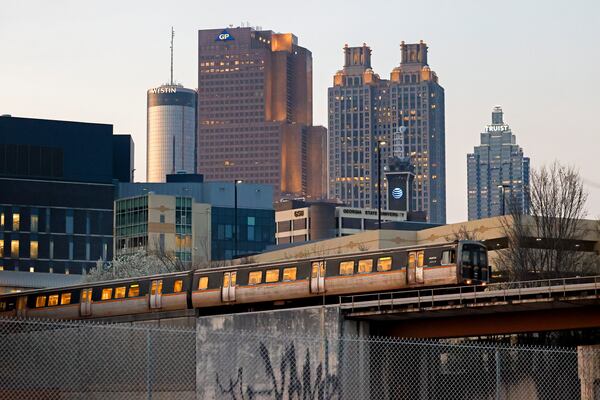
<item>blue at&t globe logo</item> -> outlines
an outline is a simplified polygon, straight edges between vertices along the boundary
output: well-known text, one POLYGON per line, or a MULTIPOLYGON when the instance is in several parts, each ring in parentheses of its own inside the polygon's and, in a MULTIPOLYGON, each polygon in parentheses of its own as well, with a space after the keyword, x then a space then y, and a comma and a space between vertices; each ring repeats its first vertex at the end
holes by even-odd
POLYGON ((399 199, 403 196, 403 191, 401 188, 397 187, 392 190, 392 196, 393 198, 398 200, 399 199))

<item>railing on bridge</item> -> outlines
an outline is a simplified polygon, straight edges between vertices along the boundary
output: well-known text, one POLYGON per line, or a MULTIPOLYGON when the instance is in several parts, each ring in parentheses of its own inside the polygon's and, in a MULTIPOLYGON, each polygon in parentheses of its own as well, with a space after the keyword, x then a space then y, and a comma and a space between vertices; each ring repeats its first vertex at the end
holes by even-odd
POLYGON ((560 278, 513 282, 506 282, 475 286, 475 285, 408 290, 388 292, 340 296, 339 301, 340 307, 351 311, 377 308, 379 311, 383 306, 387 309, 402 308, 406 310, 415 311, 443 306, 456 307, 506 304, 510 302, 543 301, 553 300, 578 295, 584 297, 598 297, 598 290, 600 286, 600 276, 560 278))

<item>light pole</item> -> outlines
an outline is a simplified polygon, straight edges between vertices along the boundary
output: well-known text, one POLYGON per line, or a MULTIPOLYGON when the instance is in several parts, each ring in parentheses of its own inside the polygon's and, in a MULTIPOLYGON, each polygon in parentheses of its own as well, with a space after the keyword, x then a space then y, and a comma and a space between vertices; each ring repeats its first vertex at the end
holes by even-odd
POLYGON ((377 149, 376 147, 377 153, 378 175, 378 229, 381 230, 381 223, 382 225, 381 216, 381 209, 382 205, 381 202, 382 198, 381 193, 381 147, 387 143, 383 140, 379 140, 378 138, 377 143, 377 149))
POLYGON ((505 189, 511 187, 508 185, 501 184, 503 185, 498 185, 499 190, 500 188, 501 194, 501 198, 502 204, 501 209, 503 217, 505 214, 505 189))
POLYGON ((237 217, 238 201, 237 188, 238 184, 242 183, 244 181, 240 180, 235 180, 234 183, 234 220, 233 227, 234 249, 233 255, 232 259, 236 257, 238 252, 238 240, 237 217))

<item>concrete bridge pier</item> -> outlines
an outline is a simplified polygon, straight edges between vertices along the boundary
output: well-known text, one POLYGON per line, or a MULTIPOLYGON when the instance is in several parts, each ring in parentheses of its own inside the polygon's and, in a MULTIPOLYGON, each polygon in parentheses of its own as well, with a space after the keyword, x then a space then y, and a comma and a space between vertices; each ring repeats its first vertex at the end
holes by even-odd
POLYGON ((578 346, 578 374, 580 379, 581 391, 581 400, 595 400, 600 398, 600 345, 595 345, 591 346, 578 346))

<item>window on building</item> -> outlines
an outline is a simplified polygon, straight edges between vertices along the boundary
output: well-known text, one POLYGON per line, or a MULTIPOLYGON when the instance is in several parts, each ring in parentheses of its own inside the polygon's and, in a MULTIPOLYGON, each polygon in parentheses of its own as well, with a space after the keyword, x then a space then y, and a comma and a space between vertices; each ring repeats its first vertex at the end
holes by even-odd
POLYGON ((252 271, 254 272, 250 272, 249 275, 248 284, 251 285, 260 284, 262 281, 262 271, 252 271))
POLYGON ((39 218, 37 214, 32 214, 31 217, 30 231, 33 232, 38 232, 39 218))
POLYGON ((271 269, 266 272, 266 276, 265 279, 266 283, 277 282, 279 281, 279 269, 271 269))
POLYGON ((297 269, 296 267, 287 267, 289 268, 284 268, 283 273, 283 281, 296 281, 297 269))
POLYGON ((352 275, 354 272, 354 261, 344 261, 346 262, 341 262, 339 268, 339 274, 342 275, 352 275))
POLYGON ((59 295, 57 294, 53 295, 50 295, 48 298, 48 306, 55 306, 59 304, 59 295))
POLYGON ((208 287, 208 277, 206 276, 202 276, 204 277, 200 277, 198 287, 199 290, 206 290, 208 287))
POLYGON ((130 284, 129 290, 128 297, 135 297, 139 296, 140 290, 139 284, 132 284, 131 286, 130 284))
POLYGON ((33 272, 31 273, 35 272, 35 267, 34 266, 30 266, 29 268, 29 272, 33 272))
POLYGON ((0 212, 0 230, 4 230, 5 224, 5 215, 3 211, 1 214, 0 212))
POLYGON ((373 264, 373 260, 371 259, 366 259, 364 260, 359 260, 358 267, 358 273, 368 273, 372 272, 373 264))
POLYGON ((378 259, 377 268, 378 271, 387 271, 391 270, 392 264, 392 258, 390 257, 382 257, 378 259))
POLYGON ((101 300, 108 300, 112 298, 112 293, 113 289, 111 288, 106 288, 102 290, 101 300))
POLYGON ((0 257, 3 257, 4 255, 4 241, 1 237, 0 239, 0 257))
POLYGON ((125 298, 126 290, 126 286, 123 286, 115 288, 115 294, 114 298, 117 299, 121 298, 125 298))
POLYGON ((174 282, 173 292, 176 293, 178 293, 182 291, 183 289, 183 280, 179 279, 174 282))
POLYGON ((11 257, 14 258, 18 258, 19 256, 19 240, 12 240, 11 243, 11 257))
POLYGON ((14 212, 12 215, 13 219, 12 228, 13 231, 19 231, 20 227, 20 215, 18 212, 14 212))
POLYGON ((36 308, 45 307, 46 300, 46 296, 37 296, 36 301, 36 308))
POLYGON ((63 293, 61 296, 61 305, 66 305, 70 304, 71 300, 71 293, 63 293))
POLYGON ((33 259, 37 259, 38 257, 38 241, 31 241, 30 244, 30 258, 33 259))
POLYGON ((69 234, 73 234, 73 210, 67 210, 66 221, 66 233, 69 234))

